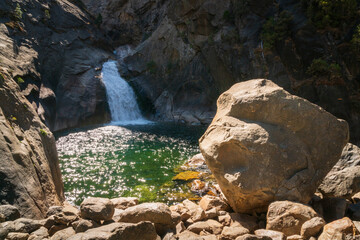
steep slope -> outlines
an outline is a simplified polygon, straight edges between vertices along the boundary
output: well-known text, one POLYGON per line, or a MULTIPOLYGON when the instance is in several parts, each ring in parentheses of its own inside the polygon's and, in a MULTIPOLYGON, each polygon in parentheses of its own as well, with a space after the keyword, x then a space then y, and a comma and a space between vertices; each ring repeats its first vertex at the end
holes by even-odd
POLYGON ((51 132, 41 121, 29 102, 23 97, 17 84, 4 70, 0 68, 0 165, 0 204, 11 204, 17 206, 20 210, 22 216, 34 218, 39 218, 44 217, 49 206, 61 204, 64 200, 63 186, 55 144, 55 140, 51 132))
POLYGON ((342 1, 296 0, 262 1, 239 0, 202 0, 198 1, 186 0, 167 1, 157 0, 126 0, 122 1, 108 0, 99 1, 83 0, 84 3, 92 14, 102 20, 101 27, 112 39, 115 46, 126 44, 134 46, 134 53, 125 59, 123 71, 144 101, 148 110, 150 105, 159 119, 174 119, 189 122, 208 122, 215 110, 215 101, 220 93, 229 88, 233 83, 255 78, 268 78, 292 93, 305 98, 321 106, 338 117, 345 119, 350 123, 352 141, 358 141, 360 134, 359 116, 360 110, 359 58, 360 34, 357 26, 359 17, 357 12, 358 6, 355 0, 342 1))
POLYGON ((0 66, 5 67, 14 79, 22 79, 18 81, 23 94, 27 97, 37 111, 42 120, 53 130, 59 130, 85 124, 103 122, 109 118, 104 87, 99 77, 101 72, 101 65, 112 53, 105 37, 93 24, 94 20, 83 10, 68 0, 44 1, 37 0, 25 1, 5 0, 0 2, 0 66))

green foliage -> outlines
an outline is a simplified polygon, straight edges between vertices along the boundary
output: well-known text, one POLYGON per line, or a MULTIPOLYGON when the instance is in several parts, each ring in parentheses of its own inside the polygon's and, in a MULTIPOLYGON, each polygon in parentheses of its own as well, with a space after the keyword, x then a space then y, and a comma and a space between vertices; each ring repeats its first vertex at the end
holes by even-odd
POLYGON ((45 9, 44 11, 45 19, 48 20, 52 17, 51 16, 50 13, 48 9, 45 9))
POLYGON ((355 31, 351 41, 352 47, 353 47, 355 51, 359 52, 360 50, 360 25, 358 25, 355 31))
POLYGON ((101 13, 100 12, 96 18, 94 23, 99 26, 100 25, 102 24, 103 20, 101 13))
POLYGON ((18 2, 14 11, 14 16, 17 20, 21 20, 22 18, 23 12, 18 2))
POLYGON ((308 16, 313 24, 318 28, 323 29, 328 27, 332 27, 336 28, 341 26, 342 24, 347 23, 357 15, 357 0, 302 0, 303 7, 306 9, 308 16))
POLYGON ((42 129, 40 129, 40 134, 44 136, 47 136, 47 134, 46 130, 42 129))
POLYGON ((156 73, 158 68, 155 62, 153 60, 149 62, 146 64, 147 69, 151 74, 155 74, 156 73))
POLYGON ((17 83, 20 84, 24 83, 25 82, 24 79, 19 76, 19 77, 16 78, 17 83))
POLYGON ((280 41, 284 39, 290 34, 289 29, 290 24, 292 20, 292 16, 286 11, 284 11, 280 13, 280 14, 277 18, 271 17, 273 18, 268 19, 263 26, 263 28, 261 33, 261 37, 265 49, 273 49, 277 41, 280 41))
POLYGON ((333 63, 330 64, 326 61, 320 58, 318 59, 314 59, 311 64, 307 70, 307 73, 313 76, 319 77, 324 76, 326 76, 332 78, 337 78, 341 77, 341 68, 339 64, 333 63))

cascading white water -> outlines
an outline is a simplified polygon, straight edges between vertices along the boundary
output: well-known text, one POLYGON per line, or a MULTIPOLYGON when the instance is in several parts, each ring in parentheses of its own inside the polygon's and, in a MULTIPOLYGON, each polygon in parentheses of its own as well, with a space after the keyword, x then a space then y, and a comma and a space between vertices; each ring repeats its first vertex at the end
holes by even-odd
POLYGON ((117 62, 113 60, 109 60, 103 64, 102 73, 102 78, 106 88, 107 97, 113 123, 122 124, 143 124, 149 122, 144 119, 137 104, 135 95, 133 90, 130 86, 119 74, 117 66, 117 62))

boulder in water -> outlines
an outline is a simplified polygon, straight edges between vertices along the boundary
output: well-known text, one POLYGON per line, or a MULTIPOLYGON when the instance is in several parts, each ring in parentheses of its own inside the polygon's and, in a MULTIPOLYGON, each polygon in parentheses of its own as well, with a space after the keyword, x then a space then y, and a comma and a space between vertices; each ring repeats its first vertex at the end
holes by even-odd
POLYGON ((271 202, 285 199, 305 203, 309 202, 315 191, 325 176, 339 159, 342 150, 349 138, 348 124, 343 120, 338 119, 318 106, 311 103, 304 99, 290 94, 269 80, 263 79, 257 79, 236 84, 220 96, 217 102, 218 109, 214 120, 200 140, 200 149, 206 160, 207 164, 218 182, 231 207, 237 212, 250 213, 254 211, 264 211, 271 202))

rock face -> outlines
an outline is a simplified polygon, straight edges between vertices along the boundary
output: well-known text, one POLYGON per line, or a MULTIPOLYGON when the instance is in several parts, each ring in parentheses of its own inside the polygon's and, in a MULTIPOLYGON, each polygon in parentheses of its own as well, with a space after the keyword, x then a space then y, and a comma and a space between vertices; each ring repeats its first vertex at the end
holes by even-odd
POLYGON ((351 126, 352 138, 360 140, 359 84, 357 79, 360 73, 358 66, 358 54, 351 50, 351 38, 358 23, 355 18, 348 21, 342 21, 341 27, 319 31, 318 24, 310 19, 305 5, 296 0, 278 1, 263 0, 259 1, 215 0, 201 0, 197 1, 181 0, 171 0, 167 1, 153 0, 82 0, 94 17, 101 15, 103 20, 100 26, 111 38, 115 46, 129 44, 135 47, 133 53, 125 59, 124 72, 150 110, 154 111, 157 118, 168 119, 197 123, 210 121, 216 109, 215 101, 217 97, 234 83, 262 77, 266 77, 293 94, 303 97, 325 109, 340 118, 347 120, 351 126), (338 64, 342 72, 335 77, 328 73, 312 74, 308 71, 313 61, 320 58, 326 60, 325 65, 338 64), (266 46, 266 39, 262 38, 265 27, 274 24, 287 32, 282 36, 273 33, 272 28, 267 33, 275 42, 272 47, 266 46), (278 20, 280 15, 288 15, 288 22, 282 24, 278 20), (270 22, 275 18, 275 23, 270 22), (337 44, 340 39, 342 44, 337 44))
POLYGON ((60 205, 64 199, 63 186, 55 144, 55 140, 49 129, 43 124, 30 104, 21 93, 18 85, 5 70, 0 68, 0 172, 0 204, 10 204, 16 206, 19 210, 21 215, 25 217, 38 218, 44 217, 49 207, 53 205, 60 205))
POLYGON ((231 207, 238 212, 264 211, 272 201, 286 199, 299 202, 307 203, 311 198, 323 178, 338 160, 349 137, 348 127, 346 122, 335 117, 321 108, 301 98, 292 95, 269 80, 258 79, 236 84, 218 98, 218 111, 212 123, 199 141, 201 151, 219 184, 231 207))
POLYGON ((360 191, 360 148, 355 145, 348 143, 343 150, 340 160, 336 164, 332 169, 327 175, 319 187, 319 191, 326 197, 338 197, 347 198, 350 200, 353 195, 360 191))
POLYGON ((107 40, 94 25, 90 24, 94 21, 91 16, 71 1, 63 0, 58 0, 44 3, 38 0, 28 1, 1 1, 0 8, 1 17, 0 30, 0 67, 6 68, 12 77, 16 80, 20 78, 19 83, 22 93, 31 103, 41 118, 51 130, 59 130, 85 124, 103 122, 108 119, 107 103, 105 89, 100 77, 102 64, 112 54, 108 44, 101 44, 107 40), (22 13, 21 18, 16 18, 13 13, 17 5, 22 13))

